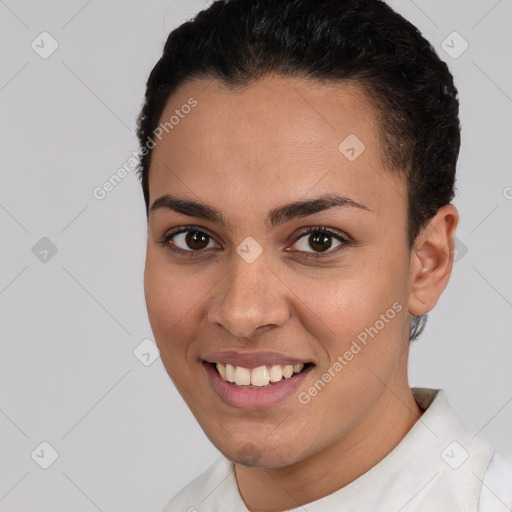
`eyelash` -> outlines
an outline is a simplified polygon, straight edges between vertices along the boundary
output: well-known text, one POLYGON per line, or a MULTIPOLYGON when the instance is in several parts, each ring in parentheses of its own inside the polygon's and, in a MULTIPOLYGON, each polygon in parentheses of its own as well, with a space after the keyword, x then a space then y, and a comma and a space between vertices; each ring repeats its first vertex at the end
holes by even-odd
MULTIPOLYGON (((350 240, 334 229, 323 226, 313 226, 298 235, 293 244, 302 238, 312 233, 333 235, 342 244, 333 249, 318 253, 299 251, 292 251, 302 253, 301 257, 314 260, 330 256, 334 253, 340 251, 353 244, 350 240)), ((172 252, 182 257, 195 258, 202 256, 205 249, 197 251, 187 251, 177 248, 171 246, 169 242, 177 235, 191 231, 198 231, 206 235, 210 239, 214 239, 205 231, 195 226, 183 226, 173 231, 166 233, 163 238, 157 241, 163 246, 172 252)))

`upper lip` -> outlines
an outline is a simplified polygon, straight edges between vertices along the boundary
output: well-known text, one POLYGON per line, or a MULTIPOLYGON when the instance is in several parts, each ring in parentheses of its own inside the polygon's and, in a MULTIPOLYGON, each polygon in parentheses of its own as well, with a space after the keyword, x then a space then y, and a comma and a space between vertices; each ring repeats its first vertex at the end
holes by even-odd
POLYGON ((247 368, 255 368, 261 366, 283 365, 292 364, 292 365, 310 362, 305 359, 289 356, 279 353, 268 351, 250 352, 241 352, 234 350, 229 350, 210 353, 203 357, 203 360, 210 363, 217 363, 230 364, 233 366, 239 366, 247 368))

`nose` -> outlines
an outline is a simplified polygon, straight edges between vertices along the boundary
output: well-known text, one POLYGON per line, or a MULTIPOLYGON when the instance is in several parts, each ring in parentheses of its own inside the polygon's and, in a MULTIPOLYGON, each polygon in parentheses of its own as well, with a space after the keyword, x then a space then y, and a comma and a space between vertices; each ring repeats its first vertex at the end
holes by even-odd
POLYGON ((288 289, 278 277, 275 272, 269 268, 262 254, 255 262, 248 263, 238 256, 231 270, 219 284, 217 291, 210 303, 208 314, 209 323, 220 325, 229 331, 233 336, 241 338, 251 338, 269 330, 283 325, 288 320, 290 313, 286 293, 288 289))

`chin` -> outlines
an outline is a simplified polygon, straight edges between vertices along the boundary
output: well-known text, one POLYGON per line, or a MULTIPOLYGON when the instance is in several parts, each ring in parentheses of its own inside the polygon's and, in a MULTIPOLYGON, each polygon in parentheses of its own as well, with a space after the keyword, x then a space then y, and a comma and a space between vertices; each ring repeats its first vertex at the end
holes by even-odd
POLYGON ((274 468, 285 467, 295 463, 301 460, 301 455, 298 451, 295 442, 289 445, 277 444, 277 445, 269 443, 268 440, 262 439, 258 440, 253 438, 250 442, 248 436, 243 439, 226 444, 227 440, 225 437, 221 443, 214 442, 211 438, 213 443, 222 454, 233 463, 248 467, 261 468, 274 468))
POLYGON ((286 467, 296 462, 295 458, 266 453, 251 443, 247 443, 233 456, 228 458, 234 463, 248 467, 259 468, 275 468, 286 467))

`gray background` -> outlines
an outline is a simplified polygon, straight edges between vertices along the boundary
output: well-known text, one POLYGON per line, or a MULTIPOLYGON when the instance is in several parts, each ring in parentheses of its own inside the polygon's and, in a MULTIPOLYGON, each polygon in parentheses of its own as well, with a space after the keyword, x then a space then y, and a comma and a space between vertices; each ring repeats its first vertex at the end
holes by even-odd
MULTIPOLYGON (((200 9, 206 2, 157 0, 133 2, 82 0, 45 2, 0 0, 0 114, 1 118, 0 257, 1 356, 0 361, 0 511, 158 511, 189 480, 213 461, 217 453, 199 428, 165 373, 160 359, 138 345, 152 336, 146 314, 142 285, 146 230, 143 197, 133 172, 101 201, 94 198, 93 189, 103 184, 138 149, 134 130, 147 76, 159 56, 168 32, 200 9), (31 47, 33 41, 40 52, 51 50, 51 40, 39 34, 46 30, 59 45, 56 51, 45 59, 31 47), (52 454, 47 441, 59 456, 46 470, 52 454)), ((455 204, 461 213, 457 259, 451 281, 430 319, 424 336, 412 346, 410 367, 411 385, 443 388, 464 422, 487 438, 501 454, 512 459, 512 270, 512 175, 510 171, 512 80, 510 68, 512 5, 510 0, 449 1, 390 1, 391 5, 418 26, 450 66, 460 92, 463 139, 455 204), (456 58, 464 43, 453 31, 458 32, 470 46, 456 58)))

